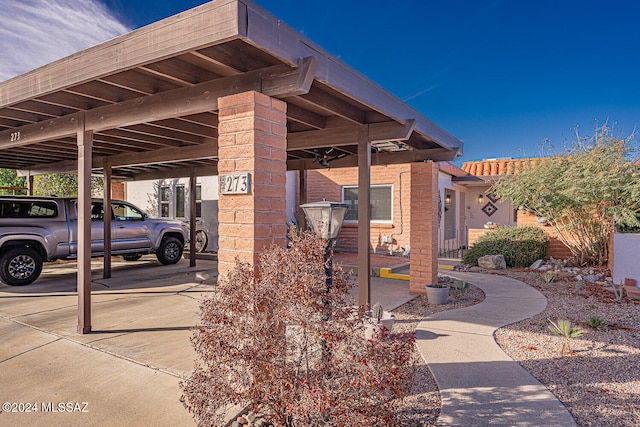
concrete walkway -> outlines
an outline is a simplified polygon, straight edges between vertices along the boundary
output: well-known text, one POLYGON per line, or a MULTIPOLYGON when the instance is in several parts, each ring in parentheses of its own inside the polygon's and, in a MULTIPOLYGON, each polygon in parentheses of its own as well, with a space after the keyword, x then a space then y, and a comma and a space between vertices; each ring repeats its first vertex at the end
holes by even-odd
POLYGON ((196 355, 190 342, 191 329, 198 321, 199 300, 214 288, 216 263, 199 261, 197 268, 190 268, 185 260, 176 265, 162 266, 150 255, 137 262, 114 261, 114 270, 112 279, 101 279, 101 263, 95 262, 92 283, 93 332, 85 335, 77 334, 77 304, 75 263, 48 265, 40 279, 31 285, 19 287, 0 285, 0 401, 24 405, 4 408, 0 412, 0 426, 194 426, 195 422, 179 400, 181 395, 180 382, 193 368, 196 355))
POLYGON ((438 313, 420 323, 416 331, 417 344, 440 388, 443 406, 437 425, 450 426, 576 426, 575 422, 566 408, 551 392, 501 350, 494 339, 493 333, 498 328, 534 316, 546 308, 546 298, 535 289, 519 281, 501 276, 447 271, 448 276, 467 281, 481 288, 486 293, 486 300, 474 306, 438 313))

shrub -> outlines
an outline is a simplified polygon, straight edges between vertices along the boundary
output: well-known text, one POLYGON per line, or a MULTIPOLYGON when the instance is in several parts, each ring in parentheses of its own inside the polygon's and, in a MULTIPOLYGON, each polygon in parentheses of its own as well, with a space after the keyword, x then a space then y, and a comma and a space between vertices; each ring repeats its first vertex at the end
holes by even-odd
POLYGON ((462 260, 465 264, 478 265, 478 258, 487 255, 495 255, 502 254, 508 267, 527 267, 537 260, 545 257, 549 243, 549 237, 540 229, 536 227, 499 227, 480 237, 476 243, 469 250, 462 260))
POLYGON ((351 284, 340 268, 334 268, 331 287, 327 288, 324 258, 326 243, 310 232, 291 230, 288 248, 273 246, 263 252, 258 268, 238 263, 228 277, 220 279, 216 291, 201 302, 200 325, 195 329, 192 341, 198 355, 194 372, 181 385, 183 392, 182 401, 200 425, 224 425, 222 417, 224 410, 234 405, 245 407, 277 426, 346 425, 354 426, 398 424, 396 404, 409 393, 415 367, 413 334, 395 335, 387 339, 365 340, 363 327, 366 316, 364 307, 357 308, 346 302, 351 284))

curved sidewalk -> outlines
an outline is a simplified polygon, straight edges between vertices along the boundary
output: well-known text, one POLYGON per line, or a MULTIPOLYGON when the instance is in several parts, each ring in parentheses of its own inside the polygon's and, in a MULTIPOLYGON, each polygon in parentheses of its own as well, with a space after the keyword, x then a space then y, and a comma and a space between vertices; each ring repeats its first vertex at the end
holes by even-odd
POLYGON ((415 332, 418 348, 437 381, 442 397, 442 409, 437 426, 576 426, 575 422, 566 408, 549 390, 500 349, 493 337, 493 332, 498 328, 536 315, 545 309, 547 302, 545 297, 535 289, 517 280, 495 275, 446 271, 448 276, 469 282, 481 288, 486 294, 485 300, 474 306, 437 313, 421 322, 415 332))

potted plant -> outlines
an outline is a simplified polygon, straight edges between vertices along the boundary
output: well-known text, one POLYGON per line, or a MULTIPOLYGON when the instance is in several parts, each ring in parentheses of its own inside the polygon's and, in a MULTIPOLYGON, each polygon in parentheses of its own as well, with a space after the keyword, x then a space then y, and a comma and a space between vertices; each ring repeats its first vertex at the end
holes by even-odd
POLYGON ((378 301, 369 312, 367 310, 367 320, 365 326, 365 339, 369 340, 381 334, 383 328, 386 328, 389 335, 391 333, 395 319, 395 315, 389 312, 383 310, 382 306, 378 301))
POLYGON ((434 284, 432 285, 426 285, 426 290, 428 302, 432 304, 445 304, 448 298, 450 290, 450 286, 445 285, 441 284, 434 284))

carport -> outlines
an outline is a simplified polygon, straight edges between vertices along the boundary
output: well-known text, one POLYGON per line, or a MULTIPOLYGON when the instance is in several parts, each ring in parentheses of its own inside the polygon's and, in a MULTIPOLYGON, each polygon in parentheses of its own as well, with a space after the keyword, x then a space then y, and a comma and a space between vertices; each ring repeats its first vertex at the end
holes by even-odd
MULTIPOLYGON (((437 278, 438 161, 451 160, 462 153, 462 143, 416 111, 248 0, 216 0, 85 50, 0 84, 0 167, 16 169, 30 178, 38 174, 76 171, 79 177, 79 215, 78 288, 78 332, 91 332, 90 209, 90 174, 105 175, 105 206, 109 206, 111 180, 142 180, 190 176, 190 187, 193 192, 197 176, 221 175, 246 184, 219 195, 219 274, 228 273, 237 257, 254 265, 261 250, 272 242, 285 243, 285 171, 299 170, 300 202, 305 203, 305 170, 317 168, 358 166, 359 272, 369 272, 369 194, 371 165, 411 163, 411 204, 425 221, 411 228, 411 292, 423 292, 424 283, 433 283, 437 278)), ((110 276, 110 217, 105 215, 105 276, 110 276)), ((359 275, 359 301, 369 303, 369 273, 359 275)), ((195 209, 192 205, 191 230, 195 232, 195 209)), ((191 266, 195 265, 195 250, 191 250, 191 266)))

